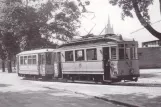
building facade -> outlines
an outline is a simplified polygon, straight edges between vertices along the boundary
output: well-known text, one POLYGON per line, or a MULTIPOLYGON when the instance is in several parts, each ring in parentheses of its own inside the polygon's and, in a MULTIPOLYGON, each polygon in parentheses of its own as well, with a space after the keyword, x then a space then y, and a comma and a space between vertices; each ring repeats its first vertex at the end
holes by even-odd
POLYGON ((161 41, 159 40, 156 40, 152 41, 142 42, 142 47, 157 47, 161 46, 161 41))

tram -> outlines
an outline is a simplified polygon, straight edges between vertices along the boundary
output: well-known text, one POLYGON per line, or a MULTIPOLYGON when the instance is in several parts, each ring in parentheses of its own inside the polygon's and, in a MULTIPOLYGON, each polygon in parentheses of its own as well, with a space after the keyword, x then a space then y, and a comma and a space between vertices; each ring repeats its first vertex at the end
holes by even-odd
MULTIPOLYGON (((19 61, 18 64, 18 71, 17 71, 20 76, 32 75, 32 76, 36 75, 43 76, 48 76, 48 74, 56 78, 70 79, 74 81, 75 80, 88 80, 98 82, 119 82, 123 80, 137 81, 139 76, 140 76, 139 69, 139 64, 137 52, 138 45, 137 41, 126 39, 121 36, 120 36, 113 34, 108 34, 104 35, 94 36, 90 37, 81 39, 72 40, 62 45, 57 49, 50 50, 50 52, 44 51, 41 52, 35 56, 37 58, 36 62, 37 62, 35 66, 31 64, 27 69, 27 66, 22 64, 26 62, 25 61, 21 61, 23 55, 23 59, 26 60, 25 53, 29 54, 35 51, 23 52, 18 54, 17 57, 19 61), (46 57, 44 64, 45 64, 43 68, 46 70, 40 70, 41 64, 40 58, 41 60, 40 54, 45 52, 46 57), (47 63, 50 58, 51 63, 49 64, 47 63), (30 66, 34 66, 35 71, 32 70, 34 69, 30 66), (48 53, 52 54, 48 56, 47 52, 48 53)), ((28 63, 29 65, 29 61, 28 59, 28 63)))
POLYGON ((57 64, 56 55, 54 54, 55 49, 38 49, 40 50, 36 50, 26 51, 22 52, 16 55, 17 59, 17 72, 19 76, 29 77, 40 78, 38 77, 47 78, 52 78, 54 74, 55 75, 59 75, 55 73, 57 72, 54 72, 54 66, 53 66, 56 62, 57 64))

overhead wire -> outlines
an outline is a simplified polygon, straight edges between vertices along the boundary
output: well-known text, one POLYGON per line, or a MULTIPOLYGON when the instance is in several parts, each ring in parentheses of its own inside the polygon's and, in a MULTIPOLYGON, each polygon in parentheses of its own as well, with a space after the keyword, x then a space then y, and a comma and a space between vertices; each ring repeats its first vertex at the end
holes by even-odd
MULTIPOLYGON (((145 28, 146 27, 142 27, 142 28, 136 30, 130 33, 131 34, 135 33, 145 28)), ((152 23, 149 25, 153 25, 157 23, 161 22, 161 20, 159 20, 157 21, 152 23)))

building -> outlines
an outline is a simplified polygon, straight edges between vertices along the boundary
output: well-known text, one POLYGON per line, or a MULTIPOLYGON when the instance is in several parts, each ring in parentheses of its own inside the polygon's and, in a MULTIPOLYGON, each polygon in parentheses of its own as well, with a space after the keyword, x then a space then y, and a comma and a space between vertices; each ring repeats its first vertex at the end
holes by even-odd
POLYGON ((152 41, 142 42, 142 47, 157 47, 161 46, 161 41, 159 40, 154 40, 152 41))
POLYGON ((112 26, 110 21, 110 17, 108 15, 108 23, 105 27, 105 34, 114 34, 113 26, 112 26))

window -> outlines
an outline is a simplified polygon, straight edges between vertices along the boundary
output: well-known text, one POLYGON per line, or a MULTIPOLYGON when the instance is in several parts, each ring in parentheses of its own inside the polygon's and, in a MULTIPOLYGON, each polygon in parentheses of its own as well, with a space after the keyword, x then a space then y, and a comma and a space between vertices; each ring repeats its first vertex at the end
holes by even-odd
POLYGON ((32 64, 32 57, 30 56, 28 56, 28 64, 32 64))
POLYGON ((36 55, 33 55, 32 58, 33 64, 36 64, 36 55))
POLYGON ((124 44, 119 44, 119 59, 124 59, 125 57, 125 55, 124 50, 125 52, 124 48, 124 44))
POLYGON ((97 54, 96 49, 87 49, 86 52, 87 56, 87 60, 97 60, 97 54))
POLYGON ((30 64, 28 65, 36 64, 36 55, 31 55, 29 56, 20 56, 20 63, 21 65, 25 65, 30 64))
POLYGON ((20 56, 20 64, 23 65, 23 56, 20 56))
POLYGON ((119 59, 124 59, 124 50, 125 49, 121 48, 119 50, 119 59))
POLYGON ((138 59, 138 52, 136 47, 134 48, 135 50, 135 59, 138 59))
POLYGON ((65 61, 73 61, 73 51, 66 51, 65 54, 65 61))
POLYGON ((117 57, 116 54, 117 56, 116 51, 116 47, 111 47, 111 59, 117 59, 117 57))
POLYGON ((52 54, 53 53, 46 53, 46 64, 50 64, 49 65, 51 64, 52 54))
POLYGON ((76 49, 75 54, 76 61, 80 61, 84 60, 84 50, 77 50, 76 49))
POLYGON ((24 65, 28 64, 27 56, 24 56, 24 65))
POLYGON ((136 46, 135 48, 134 46, 132 49, 131 47, 132 53, 132 57, 130 58, 134 59, 138 59, 137 50, 136 46))

